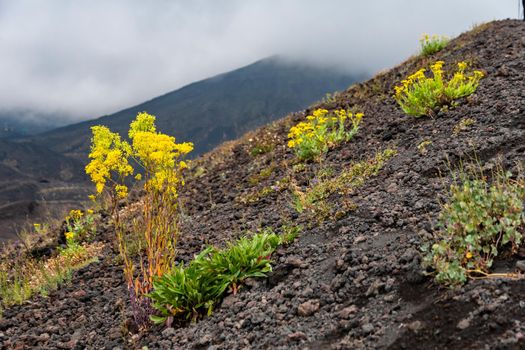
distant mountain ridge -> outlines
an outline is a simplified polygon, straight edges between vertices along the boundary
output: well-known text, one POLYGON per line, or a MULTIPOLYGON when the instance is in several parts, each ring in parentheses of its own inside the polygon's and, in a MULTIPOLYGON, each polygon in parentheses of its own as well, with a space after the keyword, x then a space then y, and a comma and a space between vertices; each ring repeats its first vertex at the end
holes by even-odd
POLYGON ((0 110, 0 139, 14 139, 30 135, 33 135, 41 133, 66 125, 68 117, 66 115, 53 113, 36 112, 31 110, 17 109, 10 110, 0 110))
POLYGON ((144 111, 157 116, 157 127, 163 132, 174 136, 181 141, 192 141, 195 145, 193 156, 206 152, 222 142, 236 138, 250 130, 282 117, 290 112, 304 108, 323 97, 327 93, 347 88, 353 83, 365 78, 364 74, 349 75, 334 70, 288 63, 277 57, 273 57, 261 60, 242 68, 191 84, 135 106, 107 116, 59 128, 36 136, 33 140, 57 152, 85 160, 89 149, 90 139, 90 127, 99 124, 105 125, 124 136, 131 122, 139 112, 144 111))

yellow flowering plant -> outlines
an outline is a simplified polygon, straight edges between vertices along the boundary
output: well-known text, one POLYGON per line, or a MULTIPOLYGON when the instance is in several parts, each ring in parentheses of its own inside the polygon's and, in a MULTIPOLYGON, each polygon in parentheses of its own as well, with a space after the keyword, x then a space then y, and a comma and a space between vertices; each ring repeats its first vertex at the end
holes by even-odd
POLYGON ((96 228, 94 220, 94 215, 93 211, 88 209, 89 210, 84 211, 76 209, 78 210, 71 210, 68 215, 65 219, 67 232, 65 234, 66 240, 68 244, 89 238, 92 235, 96 232, 96 228))
POLYGON ((128 136, 131 142, 122 141, 119 136, 103 126, 93 127, 92 151, 90 155, 91 163, 86 167, 86 171, 95 183, 99 194, 106 190, 112 200, 112 215, 116 230, 119 250, 124 262, 124 272, 130 294, 132 308, 136 323, 141 327, 148 326, 152 307, 148 296, 154 280, 170 270, 174 263, 178 233, 178 195, 180 187, 184 185, 182 172, 188 165, 181 159, 193 149, 193 143, 177 143, 174 137, 157 132, 155 124, 155 117, 142 111, 130 125, 128 136), (144 246, 139 251, 138 266, 134 262, 127 246, 129 238, 125 239, 124 227, 120 220, 117 204, 119 199, 128 197, 128 183, 142 181, 145 194, 142 199, 142 213, 134 222, 131 236, 137 235, 134 241, 143 242, 144 246), (135 171, 130 164, 136 164, 140 171, 133 177, 135 171))
POLYGON ((450 40, 447 36, 439 35, 433 35, 431 36, 427 34, 423 34, 420 40, 421 52, 422 56, 429 56, 440 51, 447 46, 450 40))
POLYGON ((484 73, 478 70, 467 72, 467 62, 458 62, 456 72, 449 79, 443 70, 444 61, 438 61, 430 66, 432 77, 427 77, 426 73, 426 69, 423 68, 411 75, 395 88, 394 98, 406 114, 418 117, 426 115, 432 116, 445 106, 453 106, 454 100, 468 96, 475 92, 484 73))
POLYGON ((294 150, 298 158, 302 160, 307 160, 316 158, 326 153, 332 147, 344 141, 349 141, 357 132, 364 113, 358 113, 354 114, 349 111, 343 109, 330 112, 325 109, 317 109, 312 114, 307 116, 305 121, 301 122, 290 128, 288 136, 288 146, 294 150), (347 130, 347 121, 349 121, 351 128, 347 130))

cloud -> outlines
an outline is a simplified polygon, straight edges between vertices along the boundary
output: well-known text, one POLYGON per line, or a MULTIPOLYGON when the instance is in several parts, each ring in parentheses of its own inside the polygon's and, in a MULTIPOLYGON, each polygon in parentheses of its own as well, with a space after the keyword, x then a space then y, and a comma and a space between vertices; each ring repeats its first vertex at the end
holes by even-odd
POLYGON ((353 72, 374 72, 398 63, 417 50, 418 39, 422 32, 456 35, 469 29, 474 23, 517 16, 518 6, 515 0, 441 0, 381 0, 373 1, 331 0, 198 0, 194 1, 172 0, 145 1, 141 0, 60 0, 50 1, 28 0, 0 1, 0 78, 0 109, 30 109, 42 112, 65 114, 76 120, 91 118, 117 111, 195 81, 245 65, 264 57, 277 54, 299 61, 337 67, 353 72))

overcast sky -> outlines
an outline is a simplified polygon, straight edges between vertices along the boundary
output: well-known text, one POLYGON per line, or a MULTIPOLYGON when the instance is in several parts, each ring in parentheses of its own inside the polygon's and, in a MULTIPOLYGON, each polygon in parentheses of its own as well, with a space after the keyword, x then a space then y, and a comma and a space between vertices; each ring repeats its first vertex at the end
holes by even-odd
POLYGON ((518 0, 358 0, 191 0, 0 0, 0 110, 19 108, 70 114, 75 120, 92 118, 136 104, 194 81, 243 66, 264 57, 276 54, 285 55, 293 59, 340 67, 349 71, 372 73, 400 62, 418 50, 418 39, 423 32, 454 36, 469 29, 475 23, 518 16, 518 0))

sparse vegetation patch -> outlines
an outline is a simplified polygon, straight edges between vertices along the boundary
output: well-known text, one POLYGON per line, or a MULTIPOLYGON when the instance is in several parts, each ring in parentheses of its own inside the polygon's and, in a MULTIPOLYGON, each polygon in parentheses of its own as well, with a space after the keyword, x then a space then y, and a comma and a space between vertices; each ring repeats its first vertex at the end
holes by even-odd
POLYGON ((470 126, 474 125, 476 122, 476 120, 471 118, 464 118, 454 127, 453 132, 454 135, 458 135, 462 132, 468 130, 470 126))
POLYGON ((425 140, 421 142, 417 147, 420 153, 424 155, 428 152, 427 148, 432 145, 432 141, 430 140, 425 140))
POLYGON ((506 248, 510 252, 515 252, 521 243, 525 222, 524 202, 525 198, 525 183, 523 179, 513 180, 510 173, 500 171, 494 176, 493 183, 489 184, 485 177, 478 175, 473 177, 463 173, 458 180, 450 188, 450 201, 443 205, 439 218, 439 225, 440 229, 436 234, 436 239, 431 247, 424 247, 428 252, 424 259, 424 266, 435 270, 436 282, 451 286, 457 286, 466 282, 469 277, 474 278, 488 275, 495 257, 499 256, 506 248))
POLYGON ((300 160, 310 160, 322 156, 332 147, 344 141, 349 141, 357 132, 364 113, 358 113, 354 114, 351 112, 343 109, 330 112, 324 109, 318 109, 306 117, 307 120, 299 123, 291 128, 288 135, 288 146, 293 149, 300 160), (351 122, 350 129, 347 129, 347 121, 351 122))
POLYGON ((429 56, 434 54, 440 51, 447 46, 450 40, 447 36, 439 35, 433 35, 431 36, 427 34, 423 34, 420 40, 421 52, 422 56, 429 56))
POLYGON ((67 246, 58 250, 58 253, 51 258, 39 260, 26 256, 20 258, 13 261, 2 261, 0 264, 0 316, 3 309, 16 304, 20 304, 27 300, 36 294, 46 295, 51 291, 56 289, 61 284, 70 279, 73 271, 83 267, 97 260, 101 246, 96 244, 83 245, 72 240, 68 240, 67 246))
POLYGON ((77 241, 88 240, 92 238, 96 231, 96 227, 94 221, 95 219, 93 210, 89 209, 84 212, 81 210, 71 210, 68 216, 65 217, 67 231, 65 234, 67 241, 77 241))
MULTIPOLYGON (((387 161, 398 153, 394 150, 388 149, 378 153, 373 158, 350 165, 347 169, 343 170, 340 175, 335 177, 331 176, 332 171, 321 170, 315 178, 310 181, 310 185, 306 189, 302 189, 298 186, 293 186, 292 190, 293 200, 293 205, 296 211, 300 213, 306 212, 321 222, 327 219, 332 213, 332 209, 327 200, 333 193, 348 194, 356 188, 362 186, 367 179, 377 174, 387 161)), ((352 205, 347 206, 350 210, 352 205)))
POLYGON ((446 106, 453 106, 455 100, 464 97, 468 96, 475 92, 484 73, 478 70, 467 72, 467 62, 459 62, 457 71, 449 79, 443 69, 444 61, 438 61, 430 66, 432 76, 427 78, 424 67, 401 82, 401 85, 396 86, 394 98, 406 114, 418 117, 423 116, 433 116, 442 108, 446 106))

